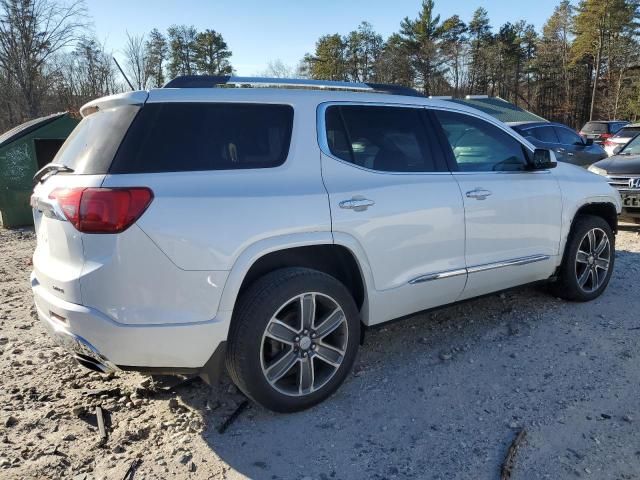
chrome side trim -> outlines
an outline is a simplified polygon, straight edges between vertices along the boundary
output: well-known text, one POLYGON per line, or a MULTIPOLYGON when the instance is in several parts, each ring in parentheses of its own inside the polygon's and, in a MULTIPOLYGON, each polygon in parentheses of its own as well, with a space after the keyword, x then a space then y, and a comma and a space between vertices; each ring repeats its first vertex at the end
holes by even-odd
POLYGON ((467 274, 467 268, 458 269, 446 271, 423 275, 409 281, 410 284, 416 284, 447 278, 463 275, 467 274))
POLYGON ((491 270, 505 267, 525 265, 551 259, 550 255, 544 255, 540 254, 529 256, 516 258, 499 262, 478 265, 465 268, 438 272, 422 275, 413 279, 408 282, 410 284, 416 284, 468 274, 491 270))
POLYGON ((527 265, 528 264, 549 260, 551 257, 548 255, 533 255, 531 256, 523 257, 492 263, 485 264, 469 267, 466 269, 469 274, 506 267, 513 266, 527 265))

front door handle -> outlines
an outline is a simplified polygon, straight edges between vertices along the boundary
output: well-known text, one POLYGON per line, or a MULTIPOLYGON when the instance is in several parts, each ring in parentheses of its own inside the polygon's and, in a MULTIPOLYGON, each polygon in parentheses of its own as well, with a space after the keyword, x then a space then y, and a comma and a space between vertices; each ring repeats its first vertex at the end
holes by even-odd
POLYGON ((485 200, 488 196, 492 195, 492 192, 481 188, 476 188, 476 189, 466 192, 466 197, 469 198, 473 198, 479 200, 485 200))
POLYGON ((375 204, 374 201, 358 195, 359 196, 354 196, 350 199, 339 202, 339 207, 345 209, 351 209, 355 211, 364 211, 375 204))

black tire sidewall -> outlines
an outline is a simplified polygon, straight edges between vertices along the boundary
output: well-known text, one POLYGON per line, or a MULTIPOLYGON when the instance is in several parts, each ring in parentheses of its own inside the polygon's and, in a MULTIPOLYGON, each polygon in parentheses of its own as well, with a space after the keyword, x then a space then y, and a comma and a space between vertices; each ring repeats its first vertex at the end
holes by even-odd
POLYGON ((260 279, 243 294, 238 303, 237 314, 233 318, 229 336, 229 346, 227 354, 227 364, 231 378, 248 397, 267 408, 279 412, 292 412, 309 408, 330 396, 340 385, 349 373, 357 355, 360 337, 360 315, 353 299, 346 287, 334 278, 321 272, 303 268, 288 268, 275 271, 260 279), (290 299, 307 292, 316 292, 329 296, 339 304, 346 316, 348 329, 347 347, 344 360, 336 373, 323 387, 312 393, 303 397, 292 397, 277 391, 269 384, 263 374, 260 359, 261 343, 263 334, 269 321, 278 309, 290 299))
POLYGON ((577 218, 569 238, 562 267, 561 277, 561 282, 557 287, 562 297, 577 301, 590 301, 600 296, 607 287, 613 273, 615 261, 615 236, 608 222, 600 217, 589 215, 584 215, 577 218), (580 288, 575 273, 575 263, 578 249, 583 238, 589 230, 594 228, 600 228, 606 233, 609 239, 611 251, 609 268, 604 282, 598 289, 592 292, 586 292, 580 288))

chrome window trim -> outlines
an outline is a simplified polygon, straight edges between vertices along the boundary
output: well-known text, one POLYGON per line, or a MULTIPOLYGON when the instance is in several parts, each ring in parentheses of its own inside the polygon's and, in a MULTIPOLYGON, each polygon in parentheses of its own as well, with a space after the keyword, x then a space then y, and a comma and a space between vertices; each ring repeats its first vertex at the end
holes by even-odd
POLYGON ((461 275, 475 273, 513 266, 519 266, 549 260, 552 256, 541 254, 526 256, 503 261, 477 265, 469 267, 437 272, 419 276, 409 281, 408 284, 416 284, 453 277, 461 275))
POLYGON ((488 119, 483 116, 457 108, 446 106, 433 106, 421 104, 416 104, 381 102, 347 101, 329 101, 318 104, 316 111, 316 129, 318 146, 322 154, 334 160, 354 168, 371 173, 382 175, 453 175, 506 174, 510 175, 517 174, 551 174, 550 170, 493 171, 463 172, 459 171, 429 172, 393 172, 373 170, 342 159, 333 155, 329 149, 326 131, 326 125, 325 112, 328 107, 337 105, 342 106, 375 106, 409 108, 415 108, 433 111, 435 110, 448 111, 474 117, 498 128, 512 137, 533 155, 536 147, 515 131, 506 125, 502 125, 496 120, 488 119))

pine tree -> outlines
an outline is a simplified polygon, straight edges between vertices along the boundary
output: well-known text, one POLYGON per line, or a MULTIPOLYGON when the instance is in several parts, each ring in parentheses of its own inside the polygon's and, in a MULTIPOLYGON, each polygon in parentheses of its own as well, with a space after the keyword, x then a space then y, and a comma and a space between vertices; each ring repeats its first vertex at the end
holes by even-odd
POLYGON ((443 74, 442 67, 444 60, 439 50, 442 32, 440 24, 440 16, 434 14, 434 0, 423 0, 422 8, 418 17, 414 21, 406 17, 401 23, 400 34, 409 55, 418 80, 425 95, 433 93, 436 82, 443 74))
POLYGON ((162 87, 165 82, 164 70, 168 55, 168 47, 166 37, 158 30, 154 28, 149 34, 148 39, 145 45, 147 59, 148 77, 150 81, 151 87, 162 87))
POLYGON ((216 75, 229 75, 234 71, 229 61, 232 54, 222 36, 222 35, 214 30, 208 29, 203 32, 196 34, 193 48, 195 66, 199 74, 216 75))
POLYGON ((460 19, 457 14, 445 20, 442 24, 441 31, 442 40, 441 49, 445 59, 445 63, 450 72, 453 83, 453 91, 454 97, 458 95, 461 85, 464 66, 463 62, 466 50, 466 46, 468 29, 466 24, 460 19))
POLYGON ((169 76, 172 78, 182 75, 192 75, 196 73, 197 69, 195 63, 195 41, 197 33, 196 29, 192 26, 180 25, 174 25, 169 28, 167 32, 169 43, 169 67, 168 65, 169 76))
POLYGON ((470 81, 469 90, 472 94, 477 91, 485 92, 488 86, 487 71, 487 56, 485 50, 491 43, 491 28, 487 11, 481 7, 474 12, 472 19, 468 24, 471 41, 471 50, 470 81))

